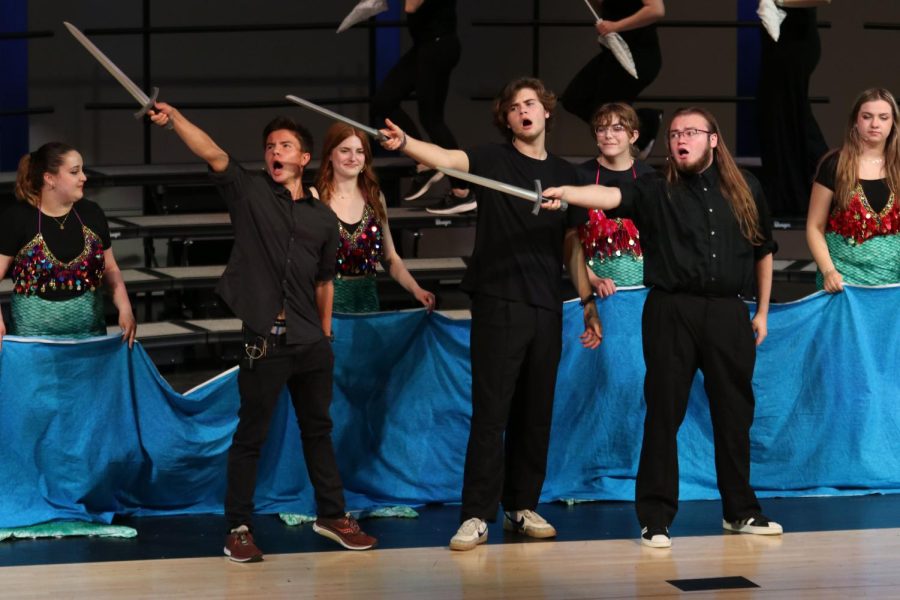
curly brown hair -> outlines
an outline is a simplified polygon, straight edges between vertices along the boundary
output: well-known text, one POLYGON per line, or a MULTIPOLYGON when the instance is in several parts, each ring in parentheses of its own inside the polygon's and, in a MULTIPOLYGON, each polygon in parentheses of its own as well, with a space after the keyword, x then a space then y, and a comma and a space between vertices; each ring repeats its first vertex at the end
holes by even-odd
POLYGON ((506 84, 495 99, 493 105, 493 114, 494 124, 505 138, 511 142, 514 136, 508 125, 507 114, 516 94, 522 89, 530 89, 534 90, 543 107, 550 115, 546 121, 546 131, 549 132, 554 121, 554 117, 557 100, 556 94, 547 88, 541 80, 533 77, 520 77, 506 84))

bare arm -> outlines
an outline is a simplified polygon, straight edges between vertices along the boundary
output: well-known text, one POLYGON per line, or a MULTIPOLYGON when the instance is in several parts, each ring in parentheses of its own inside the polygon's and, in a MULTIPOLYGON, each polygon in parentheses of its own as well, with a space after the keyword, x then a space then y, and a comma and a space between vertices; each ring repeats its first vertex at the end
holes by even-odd
POLYGON ((836 269, 830 255, 825 238, 825 231, 833 197, 833 191, 817 182, 813 184, 811 193, 806 226, 806 236, 808 245, 815 261, 823 276, 825 290, 830 293, 839 292, 843 290, 842 276, 836 269))
MULTIPOLYGON (((606 210, 611 210, 618 207, 621 203, 622 196, 619 188, 596 185, 589 185, 585 186, 567 186, 553 187, 543 190, 543 197, 552 200, 564 200, 570 204, 587 208, 606 210)), ((560 207, 559 202, 544 202, 543 208, 555 210, 560 207)))
POLYGON ((583 314, 585 329, 580 337, 582 344, 585 348, 593 349, 599 346, 602 341, 602 326, 597 311, 593 296, 593 291, 589 282, 585 268, 585 260, 580 240, 576 229, 572 228, 566 232, 564 243, 564 253, 565 263, 571 279, 578 294, 584 303, 583 314))
POLYGON ((410 137, 390 120, 386 118, 386 128, 379 130, 387 138, 381 143, 385 149, 393 151, 400 151, 417 161, 430 167, 445 167, 467 172, 469 168, 468 156, 464 151, 453 149, 448 149, 410 137))
POLYGON ((596 29, 602 36, 610 33, 627 31, 648 26, 662 19, 665 15, 665 8, 663 0, 643 0, 643 7, 631 15, 617 21, 604 20, 596 24, 596 29))
MULTIPOLYGON (((0 282, 4 279, 9 268, 13 260, 13 257, 0 254, 0 282)), ((0 350, 2 350, 2 339, 6 334, 6 327, 2 315, 2 311, 0 311, 0 350)))
POLYGON ((413 13, 417 11, 421 7, 425 0, 405 0, 404 7, 404 11, 407 13, 413 13))
POLYGON ((110 247, 104 251, 105 270, 103 276, 112 298, 113 303, 118 311, 118 323, 122 331, 122 342, 128 341, 129 348, 132 348, 136 333, 136 323, 121 272, 114 257, 113 251, 110 247))
POLYGON ((752 320, 752 327, 756 337, 756 345, 760 346, 767 336, 767 319, 769 308, 771 294, 773 274, 773 255, 770 253, 755 263, 755 268, 758 292, 757 301, 757 310, 752 320))
MULTIPOLYGON (((397 252, 391 235, 388 221, 386 217, 383 224, 384 242, 384 256, 382 260, 382 264, 392 278, 400 284, 405 290, 411 294, 430 312, 435 308, 435 298, 434 294, 420 287, 405 265, 397 252)), ((381 201, 385 202, 382 196, 381 201)))
POLYGON ((152 122, 162 127, 171 122, 176 133, 194 154, 206 162, 216 172, 222 172, 227 168, 229 161, 228 155, 212 139, 208 134, 187 119, 174 107, 163 102, 158 102, 148 113, 152 122))
POLYGON ((333 281, 321 281, 316 283, 315 292, 315 296, 318 313, 325 336, 330 338, 332 335, 332 316, 333 308, 334 288, 333 281))

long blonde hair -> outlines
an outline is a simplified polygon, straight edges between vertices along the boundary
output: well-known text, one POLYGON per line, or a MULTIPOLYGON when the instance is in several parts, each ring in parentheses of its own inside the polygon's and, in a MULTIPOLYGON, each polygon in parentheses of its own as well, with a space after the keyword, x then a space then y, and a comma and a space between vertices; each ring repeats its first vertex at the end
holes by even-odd
POLYGON ((322 200, 326 204, 330 204, 330 200, 334 193, 334 171, 331 159, 332 152, 340 143, 353 135, 360 139, 364 153, 365 159, 364 167, 357 177, 357 184, 362 191, 365 200, 375 213, 377 219, 383 223, 386 218, 386 211, 382 202, 379 183, 372 167, 373 156, 367 135, 362 131, 342 122, 336 122, 327 131, 324 139, 321 163, 317 176, 316 185, 322 200))
MULTIPOLYGON (((692 114, 699 115, 707 121, 709 134, 716 134, 718 139, 717 146, 713 149, 714 159, 719 172, 720 188, 723 195, 729 203, 740 228, 741 233, 752 245, 761 245, 764 239, 760 225, 760 216, 750 188, 723 140, 717 120, 708 110, 697 107, 689 107, 677 110, 673 116, 673 121, 676 117, 692 114)), ((675 165, 674 158, 671 153, 671 144, 667 144, 668 161, 666 171, 666 176, 669 183, 674 184, 680 181, 681 176, 675 165)))
POLYGON ((48 142, 32 152, 24 155, 19 161, 14 189, 15 196, 21 201, 27 202, 38 209, 41 203, 41 191, 44 185, 44 173, 57 174, 61 165, 63 164, 65 155, 76 149, 71 146, 62 142, 48 142))
POLYGON ((897 132, 898 122, 898 105, 893 95, 888 90, 881 88, 871 88, 862 92, 856 100, 850 113, 847 127, 841 148, 828 152, 819 165, 820 169, 825 158, 837 154, 838 158, 835 178, 833 202, 838 209, 847 209, 859 182, 859 160, 862 153, 862 141, 856 126, 858 116, 863 104, 874 101, 885 101, 890 105, 892 116, 892 126, 885 143, 884 156, 884 165, 887 184, 892 194, 900 188, 900 136, 897 132))

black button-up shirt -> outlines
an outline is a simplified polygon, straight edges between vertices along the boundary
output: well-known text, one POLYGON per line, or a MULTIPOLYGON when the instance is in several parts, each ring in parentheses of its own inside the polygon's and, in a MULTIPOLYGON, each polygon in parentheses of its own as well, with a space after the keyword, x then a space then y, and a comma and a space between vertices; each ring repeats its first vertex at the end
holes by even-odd
POLYGON ((763 243, 757 246, 752 245, 742 234, 729 202, 721 193, 718 168, 714 164, 699 174, 683 177, 682 181, 670 186, 662 174, 651 174, 640 177, 634 183, 621 185, 622 202, 619 208, 607 212, 608 217, 630 217, 639 228, 644 257, 644 282, 646 286, 659 288, 666 291, 716 296, 752 296, 755 262, 776 251, 778 245, 773 241, 771 220, 761 187, 757 179, 749 173, 744 173, 758 210, 763 243))
POLYGON ((324 337, 315 296, 316 283, 333 279, 339 238, 337 218, 330 208, 308 195, 294 202, 288 189, 275 182, 264 172, 250 173, 232 159, 222 173, 211 172, 210 176, 228 206, 234 231, 235 242, 228 264, 216 290, 235 314, 253 333, 267 334, 282 307, 286 315, 288 344, 303 344, 319 341, 324 337))

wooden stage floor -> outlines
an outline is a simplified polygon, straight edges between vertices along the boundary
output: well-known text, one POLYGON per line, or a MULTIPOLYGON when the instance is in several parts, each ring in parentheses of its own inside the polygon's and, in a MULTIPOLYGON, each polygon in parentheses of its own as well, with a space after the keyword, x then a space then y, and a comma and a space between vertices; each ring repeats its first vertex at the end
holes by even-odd
POLYGON ((446 598, 627 598, 688 596, 790 598, 900 598, 900 495, 762 500, 767 514, 785 526, 785 536, 768 537, 733 534, 720 530, 719 502, 684 502, 672 530, 673 549, 657 550, 640 546, 631 503, 542 504, 539 511, 556 525, 561 535, 554 541, 524 539, 503 531, 499 522, 491 525, 489 542, 468 553, 450 552, 445 546, 456 525, 457 507, 424 507, 418 519, 376 519, 364 521, 365 529, 379 536, 381 548, 367 552, 346 552, 312 532, 310 526, 288 527, 272 516, 260 516, 256 524, 259 544, 267 554, 264 563, 235 564, 220 554, 223 536, 221 516, 194 516, 123 520, 139 530, 139 537, 127 540, 86 538, 0 542, 0 594, 5 598, 416 598, 439 600, 446 598))

